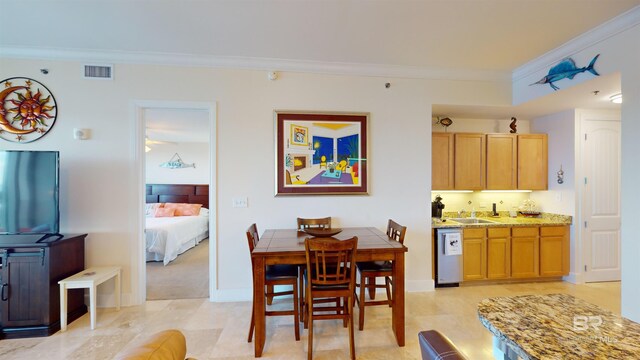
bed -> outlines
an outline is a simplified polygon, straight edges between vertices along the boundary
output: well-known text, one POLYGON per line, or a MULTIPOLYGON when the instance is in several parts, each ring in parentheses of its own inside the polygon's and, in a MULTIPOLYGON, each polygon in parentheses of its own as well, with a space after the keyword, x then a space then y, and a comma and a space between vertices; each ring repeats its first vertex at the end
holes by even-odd
POLYGON ((208 237, 209 214, 208 205, 208 185, 182 185, 160 184, 146 184, 146 223, 145 227, 146 261, 162 261, 164 265, 168 264, 180 254, 195 246, 208 237), (166 203, 189 204, 203 204, 199 214, 194 216, 153 217, 157 207, 166 203))

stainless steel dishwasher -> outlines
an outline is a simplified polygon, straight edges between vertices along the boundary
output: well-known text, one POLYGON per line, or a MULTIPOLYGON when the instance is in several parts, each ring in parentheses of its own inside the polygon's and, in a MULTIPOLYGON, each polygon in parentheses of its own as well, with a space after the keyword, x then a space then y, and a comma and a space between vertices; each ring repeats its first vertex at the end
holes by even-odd
POLYGON ((463 260, 462 249, 463 233, 461 228, 441 228, 436 230, 436 242, 435 247, 436 255, 436 266, 435 287, 445 287, 458 286, 462 280, 463 272, 463 260), (447 253, 447 241, 451 241, 451 239, 458 239, 459 243, 459 255, 455 251, 447 253), (451 236, 448 234, 458 234, 458 236, 451 236))

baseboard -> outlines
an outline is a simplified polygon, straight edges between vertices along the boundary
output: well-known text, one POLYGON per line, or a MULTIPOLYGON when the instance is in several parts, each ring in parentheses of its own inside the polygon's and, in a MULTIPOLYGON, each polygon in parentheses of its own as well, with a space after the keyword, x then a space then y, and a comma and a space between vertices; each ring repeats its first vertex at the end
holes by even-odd
POLYGON ((568 275, 563 277, 563 280, 574 284, 584 284, 584 278, 583 273, 576 273, 572 272, 568 275))

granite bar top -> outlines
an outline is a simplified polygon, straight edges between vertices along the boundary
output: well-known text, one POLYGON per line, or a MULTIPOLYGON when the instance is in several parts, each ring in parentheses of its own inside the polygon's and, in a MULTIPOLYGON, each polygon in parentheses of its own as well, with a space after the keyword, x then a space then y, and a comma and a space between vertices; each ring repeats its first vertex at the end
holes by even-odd
POLYGON ((521 215, 514 218, 510 217, 508 212, 500 212, 500 217, 491 217, 484 213, 479 214, 477 218, 491 221, 491 223, 467 224, 459 223, 449 219, 458 215, 454 213, 445 213, 442 219, 447 221, 442 221, 432 218, 432 228, 462 228, 467 227, 471 228, 484 227, 513 227, 542 226, 556 226, 571 225, 572 221, 572 216, 547 213, 543 213, 536 217, 525 217, 521 215))
POLYGON ((585 301, 566 294, 551 294, 549 295, 531 295, 485 299, 478 304, 478 315, 481 322, 496 338, 505 343, 519 356, 524 359, 640 359, 640 324, 621 317, 585 301))

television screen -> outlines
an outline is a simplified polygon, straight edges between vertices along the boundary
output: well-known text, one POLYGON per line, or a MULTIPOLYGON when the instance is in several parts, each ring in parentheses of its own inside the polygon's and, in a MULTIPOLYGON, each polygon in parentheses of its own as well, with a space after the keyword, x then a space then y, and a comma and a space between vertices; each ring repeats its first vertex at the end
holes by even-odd
POLYGON ((55 151, 0 151, 0 234, 55 234, 59 232, 59 153, 55 151))

